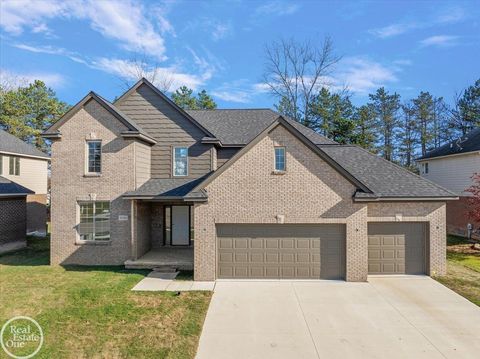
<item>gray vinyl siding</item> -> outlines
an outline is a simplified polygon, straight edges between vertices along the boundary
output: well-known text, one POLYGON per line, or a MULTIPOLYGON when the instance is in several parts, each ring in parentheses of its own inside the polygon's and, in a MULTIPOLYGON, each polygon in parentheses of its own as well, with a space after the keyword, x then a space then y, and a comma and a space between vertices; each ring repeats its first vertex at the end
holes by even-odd
POLYGON ((206 135, 203 131, 145 85, 141 85, 133 94, 114 105, 131 118, 144 130, 151 136, 157 140, 157 144, 151 148, 151 178, 172 178, 172 151, 174 146, 184 146, 189 148, 189 159, 188 178, 197 178, 211 171, 211 150, 212 145, 205 145, 200 143, 201 139, 206 135))
POLYGON ((151 153, 150 146, 142 143, 136 142, 135 145, 135 164, 136 178, 135 176, 136 184, 136 188, 140 187, 143 184, 150 179, 151 153))
POLYGON ((217 168, 221 166, 237 153, 240 149, 241 148, 219 148, 217 151, 217 168))

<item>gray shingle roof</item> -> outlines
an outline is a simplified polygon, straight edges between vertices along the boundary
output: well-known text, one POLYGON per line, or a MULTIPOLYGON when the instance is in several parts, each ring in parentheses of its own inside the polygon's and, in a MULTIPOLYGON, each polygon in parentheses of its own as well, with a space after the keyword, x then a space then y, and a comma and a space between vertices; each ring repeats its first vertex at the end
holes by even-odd
MULTIPOLYGON (((223 145, 238 145, 242 146, 248 143, 281 115, 270 109, 216 109, 214 110, 188 110, 187 113, 213 134, 221 141, 223 145)), ((335 142, 319 134, 295 121, 292 119, 285 117, 286 120, 294 126, 315 144, 335 144, 335 142)))
POLYGON ((480 128, 477 128, 469 133, 465 136, 459 139, 450 142, 438 148, 427 153, 425 156, 418 158, 418 160, 458 154, 472 152, 476 151, 480 151, 480 128))
POLYGON ((9 152, 23 155, 28 156, 42 157, 43 158, 49 159, 49 156, 36 148, 24 142, 18 138, 0 129, 0 152, 9 152))
POLYGON ((0 197, 3 195, 20 195, 33 194, 34 192, 12 181, 1 176, 0 177, 0 197))
POLYGON ((354 197, 361 198, 377 198, 386 197, 390 198, 413 197, 424 197, 428 198, 437 197, 457 197, 454 193, 399 166, 367 151, 359 147, 350 145, 337 145, 335 146, 318 146, 329 156, 371 190, 373 194, 358 192, 354 197))
POLYGON ((200 178, 194 179, 180 178, 158 179, 150 179, 138 189, 134 191, 128 192, 123 195, 125 197, 147 197, 145 198, 153 197, 160 199, 163 197, 173 198, 171 197, 185 198, 183 197, 192 198, 206 198, 206 195, 202 192, 189 192, 208 176, 207 175, 200 178))

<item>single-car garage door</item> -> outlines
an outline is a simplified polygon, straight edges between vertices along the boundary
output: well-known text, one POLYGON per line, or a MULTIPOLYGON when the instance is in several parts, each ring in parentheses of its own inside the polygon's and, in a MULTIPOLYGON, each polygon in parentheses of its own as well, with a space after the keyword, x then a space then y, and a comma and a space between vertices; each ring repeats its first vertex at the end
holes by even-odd
POLYGON ((368 223, 368 270, 369 274, 424 274, 426 269, 426 223, 368 223))
POLYGON ((291 278, 314 279, 340 279, 345 277, 345 226, 333 224, 318 225, 304 224, 299 225, 287 224, 268 225, 264 224, 223 224, 217 226, 217 278, 278 278, 287 279, 291 278))

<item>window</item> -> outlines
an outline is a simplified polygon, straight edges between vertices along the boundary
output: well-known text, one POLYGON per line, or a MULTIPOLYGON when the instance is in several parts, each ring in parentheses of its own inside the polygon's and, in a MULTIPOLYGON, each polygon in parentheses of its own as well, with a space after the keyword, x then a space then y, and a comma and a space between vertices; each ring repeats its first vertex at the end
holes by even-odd
POLYGON ((173 152, 173 176, 187 176, 188 174, 188 148, 186 147, 174 147, 173 152))
POLYGON ((18 157, 10 156, 9 161, 9 174, 19 176, 20 174, 20 158, 18 157))
POLYGON ((3 173, 3 157, 0 153, 0 175, 4 174, 3 173))
POLYGON ((87 173, 101 173, 101 141, 87 141, 88 160, 87 167, 87 173))
POLYGON ((428 174, 429 173, 429 169, 428 162, 422 164, 423 169, 423 173, 425 174, 428 174))
POLYGON ((80 211, 80 222, 78 228, 80 239, 86 241, 103 241, 110 240, 110 202, 83 202, 79 203, 80 211))
POLYGON ((283 147, 275 147, 275 171, 284 171, 286 170, 285 155, 285 148, 283 147))

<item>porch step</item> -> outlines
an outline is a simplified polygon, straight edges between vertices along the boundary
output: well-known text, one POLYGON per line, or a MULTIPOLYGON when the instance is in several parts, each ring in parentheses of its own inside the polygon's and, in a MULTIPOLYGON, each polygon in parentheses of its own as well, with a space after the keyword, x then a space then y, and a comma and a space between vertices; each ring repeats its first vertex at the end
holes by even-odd
POLYGON ((165 265, 160 265, 152 268, 152 270, 156 272, 167 273, 174 273, 178 271, 178 268, 173 266, 165 265))

